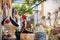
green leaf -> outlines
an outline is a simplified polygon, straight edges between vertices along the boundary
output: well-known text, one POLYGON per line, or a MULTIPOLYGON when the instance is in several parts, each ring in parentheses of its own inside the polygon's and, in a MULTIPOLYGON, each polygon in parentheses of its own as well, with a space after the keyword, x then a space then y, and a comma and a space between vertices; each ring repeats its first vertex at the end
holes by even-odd
MULTIPOLYGON (((24 13, 29 14, 33 14, 33 8, 35 7, 31 8, 34 4, 35 5, 36 2, 40 2, 39 3, 43 1, 41 0, 24 0, 26 1, 22 4, 16 4, 12 5, 14 9, 15 7, 18 11, 19 15, 22 15, 24 13), (25 4, 24 5, 24 3, 25 3, 25 4), (28 11, 28 9, 29 9, 29 10, 28 11), (26 10, 27 10, 27 11, 26 12, 26 10)), ((47 0, 42 0, 45 1, 47 0)), ((36 6, 38 6, 37 4, 36 6)))

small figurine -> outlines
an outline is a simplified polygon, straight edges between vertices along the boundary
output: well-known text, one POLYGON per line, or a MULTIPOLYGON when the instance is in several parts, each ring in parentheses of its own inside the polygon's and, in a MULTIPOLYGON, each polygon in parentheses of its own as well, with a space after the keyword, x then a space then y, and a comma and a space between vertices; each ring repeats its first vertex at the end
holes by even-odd
POLYGON ((47 20, 48 28, 51 26, 51 13, 49 11, 48 13, 47 17, 48 16, 47 20))

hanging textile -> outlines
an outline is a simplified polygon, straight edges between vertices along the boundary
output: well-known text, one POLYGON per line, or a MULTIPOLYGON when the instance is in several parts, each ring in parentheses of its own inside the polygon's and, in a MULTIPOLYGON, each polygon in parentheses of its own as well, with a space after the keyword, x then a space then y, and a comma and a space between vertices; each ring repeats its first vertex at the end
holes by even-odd
POLYGON ((10 20, 13 25, 17 27, 19 26, 10 16, 10 20))
POLYGON ((4 21, 5 21, 7 17, 6 18, 2 20, 1 24, 4 25, 4 21))
POLYGON ((9 18, 6 17, 6 18, 2 20, 1 24, 4 26, 4 24, 7 24, 11 22, 15 27, 18 27, 19 26, 11 17, 9 18))
POLYGON ((10 10, 11 6, 11 0, 7 0, 8 2, 8 7, 10 10))

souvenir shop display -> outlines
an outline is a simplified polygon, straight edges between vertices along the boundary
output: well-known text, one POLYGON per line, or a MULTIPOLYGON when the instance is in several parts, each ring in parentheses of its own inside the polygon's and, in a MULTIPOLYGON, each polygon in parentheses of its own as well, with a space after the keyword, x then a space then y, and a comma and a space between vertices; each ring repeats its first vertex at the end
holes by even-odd
MULTIPOLYGON (((58 7, 58 10, 55 10, 54 15, 55 16, 53 20, 54 20, 53 25, 52 25, 52 18, 51 18, 52 17, 52 12, 48 12, 47 15, 45 15, 43 16, 42 13, 40 13, 40 10, 36 10, 36 12, 32 12, 36 14, 30 15, 27 16, 23 11, 22 15, 19 15, 20 12, 19 12, 20 10, 19 11, 15 8, 12 7, 12 3, 14 0, 2 0, 2 7, 0 6, 0 19, 2 20, 0 22, 1 22, 1 25, 0 26, 2 26, 1 28, 4 27, 5 29, 2 31, 2 36, 3 37, 2 40, 12 40, 14 36, 16 40, 60 40, 60 7, 58 7), (30 16, 29 18, 28 16, 30 16), (46 17, 46 16, 48 16, 46 17), (20 26, 20 25, 22 25, 20 26), (3 14, 2 13, 3 13, 3 14), (20 23, 19 23, 20 22, 20 23)), ((0 5, 1 5, 1 2, 0 5)), ((0 32, 1 32, 1 29, 0 32)), ((37 6, 37 5, 36 5, 37 6)), ((34 9, 35 10, 35 9, 34 9)), ((28 13, 28 12, 27 13, 28 13)), ((1 39, 0 40, 1 40, 1 39)))
POLYGON ((5 27, 4 28, 8 30, 8 33, 12 36, 15 34, 13 33, 12 32, 12 27, 10 26, 14 25, 15 27, 19 27, 19 25, 10 17, 11 18, 7 17, 6 18, 2 20, 1 24, 3 24, 1 25, 5 27))
POLYGON ((60 20, 59 15, 60 11, 59 13, 59 7, 58 10, 57 9, 54 13, 55 16, 54 21, 53 29, 51 29, 49 37, 49 40, 60 40, 60 34, 59 36, 60 32, 59 34, 60 26, 59 20, 60 22, 59 18, 60 20))
MULTIPOLYGON (((12 27, 17 27, 15 28, 19 27, 19 26, 12 17, 12 11, 11 4, 11 0, 4 0, 3 3, 3 10, 2 8, 3 12, 3 17, 2 15, 3 18, 1 22, 1 24, 4 28, 8 30, 9 36, 10 34, 13 39, 14 36, 14 29, 13 31, 14 28, 12 27)), ((3 34, 2 33, 2 35, 3 35, 3 34)), ((5 35, 5 37, 6 37, 6 36, 5 35)))
POLYGON ((55 26, 59 27, 60 25, 60 14, 59 7, 57 8, 59 9, 55 11, 55 15, 54 26, 55 26))
POLYGON ((2 40, 12 40, 12 38, 7 29, 6 31, 5 29, 4 34, 3 36, 2 34, 2 40))

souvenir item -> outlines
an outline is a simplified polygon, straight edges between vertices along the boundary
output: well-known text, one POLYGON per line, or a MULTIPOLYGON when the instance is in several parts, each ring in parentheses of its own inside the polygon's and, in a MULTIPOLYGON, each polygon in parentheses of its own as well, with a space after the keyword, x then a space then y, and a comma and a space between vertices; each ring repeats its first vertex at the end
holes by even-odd
POLYGON ((25 20, 26 19, 26 15, 23 14, 22 16, 22 20, 25 20))
POLYGON ((17 23, 18 21, 18 12, 15 8, 14 12, 14 16, 17 23))
POLYGON ((34 34, 30 33, 32 34, 28 33, 30 34, 22 33, 21 36, 21 40, 34 40, 35 34, 34 34))
POLYGON ((6 24, 10 23, 10 21, 8 17, 5 21, 5 25, 6 24))
POLYGON ((15 8, 14 13, 16 15, 18 15, 18 12, 15 8))
POLYGON ((43 27, 44 26, 40 25, 40 29, 35 35, 35 40, 46 40, 46 32, 43 27))
POLYGON ((10 10, 11 6, 11 0, 8 0, 8 7, 10 10))

